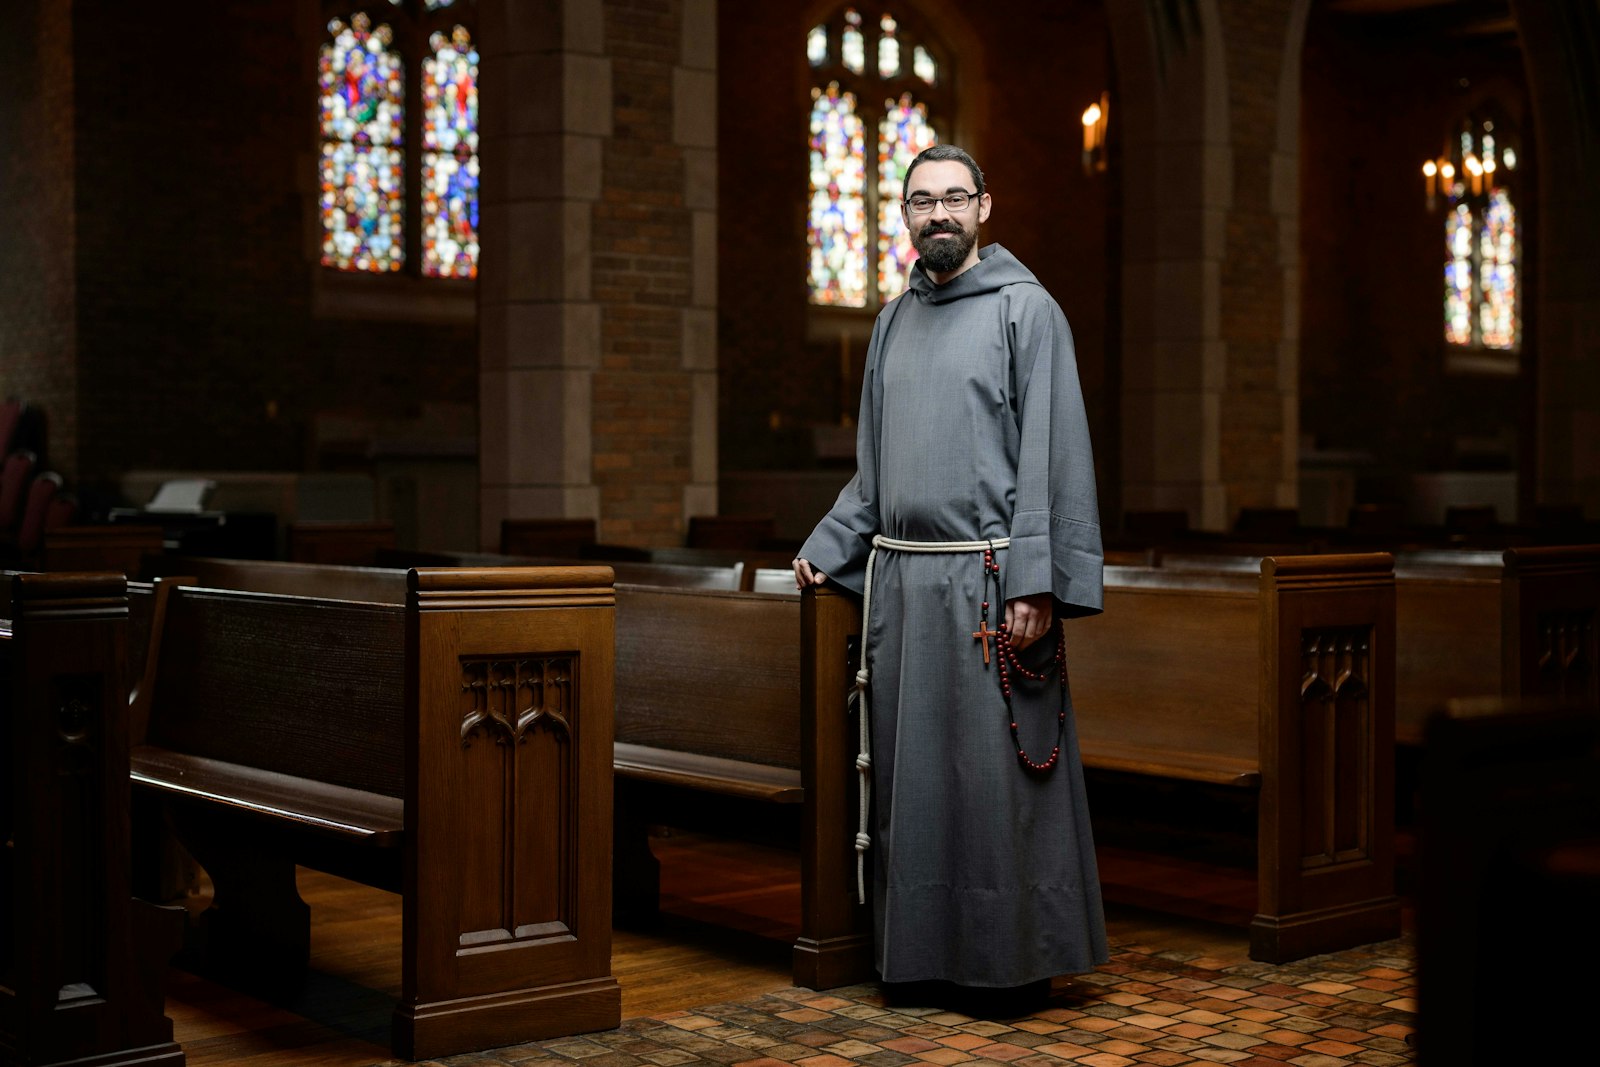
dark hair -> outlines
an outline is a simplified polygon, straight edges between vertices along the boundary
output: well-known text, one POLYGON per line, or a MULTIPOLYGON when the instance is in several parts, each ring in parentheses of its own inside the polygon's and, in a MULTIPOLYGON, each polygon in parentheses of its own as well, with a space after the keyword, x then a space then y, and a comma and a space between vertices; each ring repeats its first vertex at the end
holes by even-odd
POLYGON ((971 156, 964 149, 952 144, 936 144, 925 149, 914 158, 907 170, 902 192, 903 199, 908 197, 911 176, 919 165, 925 162, 948 161, 958 161, 967 167, 974 181, 977 194, 982 195, 985 191, 985 184, 982 172, 971 156))

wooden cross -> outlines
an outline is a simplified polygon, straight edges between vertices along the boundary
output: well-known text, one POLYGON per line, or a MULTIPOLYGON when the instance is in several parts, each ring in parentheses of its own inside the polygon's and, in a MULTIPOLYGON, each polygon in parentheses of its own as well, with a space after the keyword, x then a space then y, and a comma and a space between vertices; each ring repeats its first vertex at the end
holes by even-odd
POLYGON ((998 631, 988 629, 986 618, 980 621, 980 629, 972 633, 973 638, 981 640, 984 661, 987 666, 991 661, 990 654, 989 639, 996 635, 998 631))

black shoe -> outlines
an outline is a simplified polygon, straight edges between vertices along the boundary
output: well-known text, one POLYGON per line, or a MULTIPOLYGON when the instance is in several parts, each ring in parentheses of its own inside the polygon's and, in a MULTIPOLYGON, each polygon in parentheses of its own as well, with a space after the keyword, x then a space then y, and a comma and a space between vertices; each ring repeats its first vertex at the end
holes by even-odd
POLYGON ((951 1009, 979 1019, 999 1020, 1020 1018, 1037 1013, 1048 1006, 1051 990, 1051 980, 1047 978, 1015 987, 975 987, 953 986, 953 995, 947 1005, 951 1009))
POLYGON ((924 1008, 942 1006, 946 1001, 950 984, 939 980, 921 980, 905 982, 881 982, 882 997, 886 1007, 924 1008))

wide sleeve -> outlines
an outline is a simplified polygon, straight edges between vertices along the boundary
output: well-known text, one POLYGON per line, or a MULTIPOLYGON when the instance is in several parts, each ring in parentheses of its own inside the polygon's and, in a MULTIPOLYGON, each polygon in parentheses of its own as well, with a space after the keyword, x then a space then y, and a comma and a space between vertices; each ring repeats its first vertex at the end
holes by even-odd
POLYGON ((857 425, 857 471, 839 494, 835 503, 804 542, 798 554, 833 581, 858 594, 863 592, 866 565, 872 546, 872 537, 880 531, 877 483, 877 426, 879 367, 886 318, 881 316, 876 323, 869 343, 857 425))
POLYGON ((1018 286, 1007 307, 1006 322, 1019 427, 1016 491, 1008 554, 1007 597, 1052 592, 1066 617, 1090 615, 1102 611, 1103 554, 1092 449, 1070 327, 1056 302, 1038 286, 1018 286))

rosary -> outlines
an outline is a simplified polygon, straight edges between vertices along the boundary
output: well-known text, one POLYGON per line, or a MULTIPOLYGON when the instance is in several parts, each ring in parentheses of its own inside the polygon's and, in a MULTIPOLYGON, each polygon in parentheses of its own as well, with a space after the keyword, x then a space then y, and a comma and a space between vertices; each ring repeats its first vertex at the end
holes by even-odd
POLYGON ((1050 669, 1047 665, 1037 672, 1031 671, 1018 661, 1007 624, 1001 621, 998 630, 988 629, 990 602, 988 598, 991 580, 998 596, 1000 589, 1000 571, 992 546, 984 550, 984 599, 981 603, 980 628, 971 635, 981 642, 985 665, 990 662, 989 637, 995 637, 999 681, 1010 721, 1010 729, 1019 761, 1030 771, 1046 774, 1058 763, 1066 716, 1065 628, 1058 626, 1058 641, 1053 660, 1060 677, 1061 707, 1058 713, 1058 731, 1056 744, 1048 758, 1042 761, 1029 759, 1020 741, 1017 722, 1011 708, 1011 669, 1015 670, 1025 678, 1038 682, 1044 681, 1050 669))

